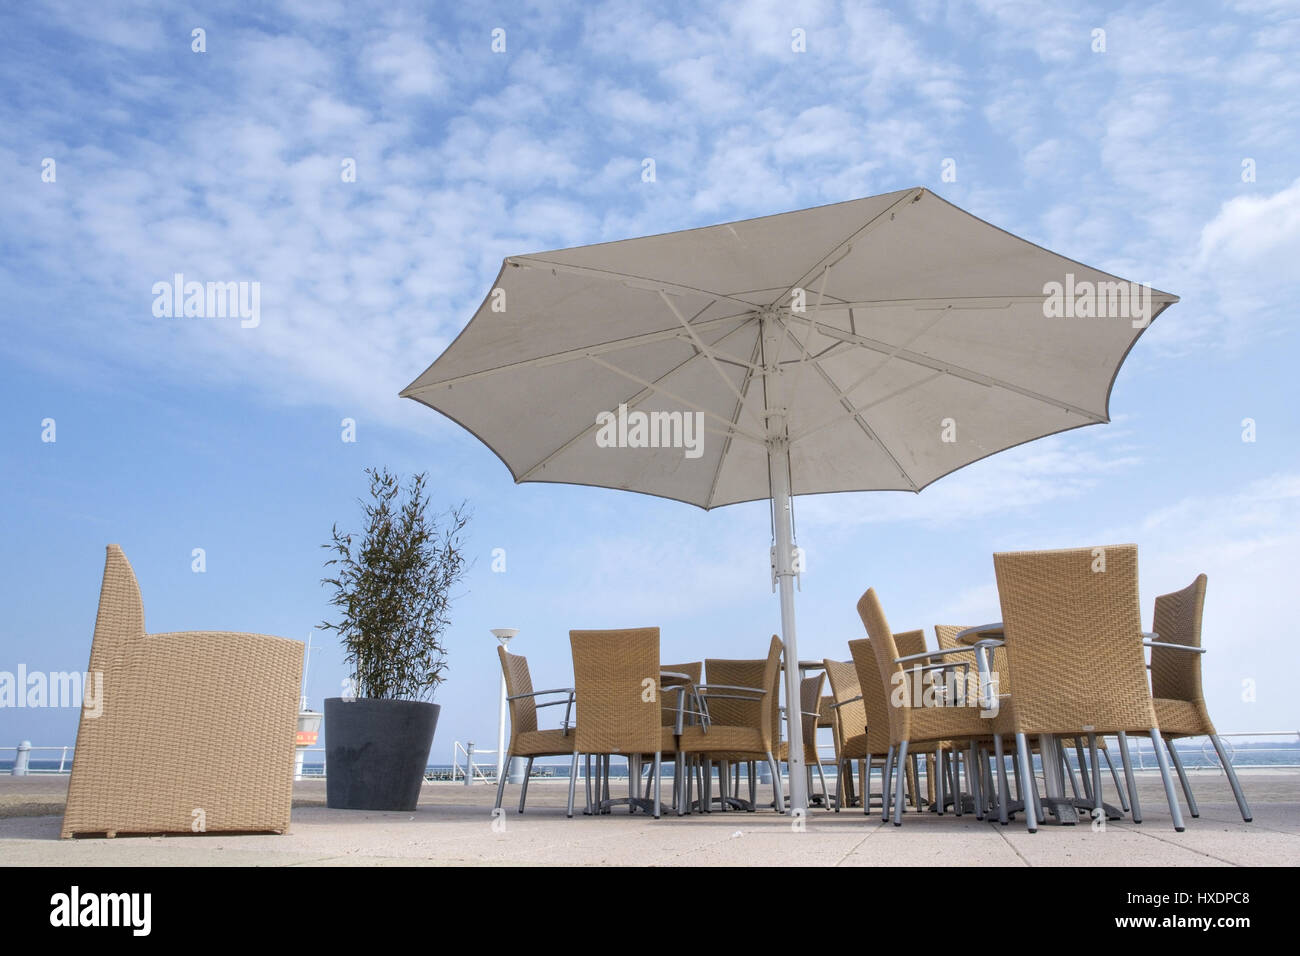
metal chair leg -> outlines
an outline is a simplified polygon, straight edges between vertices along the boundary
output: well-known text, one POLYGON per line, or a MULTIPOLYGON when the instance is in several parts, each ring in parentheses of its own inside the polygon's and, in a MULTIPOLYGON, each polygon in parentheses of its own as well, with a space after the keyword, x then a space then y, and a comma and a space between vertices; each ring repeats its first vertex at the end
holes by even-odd
POLYGON ((772 775, 772 780, 776 812, 784 814, 785 810, 785 800, 781 778, 779 765, 770 751, 766 755, 772 775))
POLYGON ((1117 732, 1117 738, 1126 785, 1129 792, 1129 798, 1131 805, 1131 818, 1135 824, 1142 824, 1142 815, 1137 790, 1136 780, 1132 772, 1131 757, 1126 732, 1117 732))
POLYGON ((691 799, 691 785, 692 773, 690 756, 679 751, 677 761, 680 766, 680 784, 675 784, 674 791, 676 802, 676 811, 678 816, 683 816, 689 811, 691 799))
POLYGON ((911 789, 912 802, 915 812, 922 812, 923 799, 920 792, 919 762, 917 754, 914 752, 910 754, 909 763, 909 785, 911 789))
POLYGON ((1228 778, 1244 822, 1251 822, 1253 818, 1252 813, 1239 783, 1234 769, 1217 734, 1211 734, 1210 739, 1213 745, 1228 778))
POLYGON ((1020 771, 1019 778, 1022 782, 1022 798, 1027 826, 1030 833, 1036 832, 1038 824, 1037 805, 1037 788, 1032 766, 1028 741, 1024 733, 1016 733, 1017 759, 1020 771))
POLYGON ((1183 790, 1191 817, 1199 818, 1199 810, 1182 762, 1175 747, 1172 739, 1165 739, 1165 744, 1168 750, 1169 756, 1183 790))
POLYGON ((870 815, 871 773, 872 760, 874 755, 868 754, 865 763, 865 773, 862 774, 861 782, 862 802, 864 815, 870 815))
POLYGON ((1100 763, 1098 754, 1097 739, 1095 733, 1089 733, 1089 748, 1091 759, 1091 787, 1094 812, 1099 809, 1104 811, 1102 795, 1100 763))
MULTIPOLYGON (((1083 784, 1084 798, 1096 804, 1097 800, 1093 792, 1093 781, 1090 769, 1091 765, 1086 757, 1082 739, 1076 736, 1075 741, 1075 747, 1080 776, 1083 784)), ((1090 735, 1090 740, 1095 740, 1095 735, 1090 735)))
POLYGON ((661 772, 662 752, 655 752, 652 771, 654 778, 654 803, 653 818, 657 820, 661 818, 661 772))
MULTIPOLYGON (((527 763, 521 790, 518 812, 522 814, 524 811, 529 781, 531 776, 531 772, 535 758, 529 757, 527 763)), ((509 757, 506 763, 507 768, 509 765, 509 757)))
POLYGON ((947 783, 946 756, 943 748, 936 748, 936 814, 942 816, 946 808, 946 795, 945 790, 947 783))
POLYGON ((1130 809, 1126 789, 1121 783, 1110 756, 1109 751, 1104 745, 1104 740, 1103 738, 1101 753, 1108 767, 1118 794, 1122 810, 1127 813, 1130 809))
POLYGON ((908 741, 903 741, 899 747, 897 760, 899 773, 894 800, 894 826, 901 826, 903 809, 904 789, 904 784, 906 773, 906 761, 909 745, 908 741))
POLYGON ((963 816, 963 801, 961 787, 961 775, 962 751, 954 745, 950 758, 952 777, 952 790, 955 816, 959 817, 963 816))
POLYGON ((830 798, 826 780, 821 762, 817 760, 815 765, 821 788, 823 800, 824 808, 830 811, 830 798))
POLYGON ((890 805, 892 790, 892 778, 896 747, 891 744, 887 753, 882 778, 882 822, 888 822, 890 818, 890 805))
POLYGON ((593 799, 592 762, 591 755, 586 755, 585 760, 585 774, 584 778, 585 782, 586 800, 586 814, 592 813, 593 799))
POLYGON ((573 756, 570 775, 567 814, 568 819, 573 817, 574 803, 576 792, 577 775, 579 760, 579 754, 575 751, 573 756))
POLYGON ((994 743, 998 790, 998 809, 999 823, 1004 826, 1008 825, 1008 815, 1009 797, 1002 738, 998 735, 994 737, 994 743))
MULTIPOLYGON (((494 809, 500 810, 503 799, 505 785, 508 774, 503 770, 498 779, 496 797, 494 809)), ((509 767, 509 756, 507 756, 505 767, 509 767)), ((521 808, 520 812, 522 812, 522 803, 521 808)))
POLYGON ((1153 728, 1150 733, 1170 809, 1175 832, 1183 832, 1185 828, 1180 807, 1169 771, 1168 761, 1161 746, 1161 738, 1158 728, 1153 728))

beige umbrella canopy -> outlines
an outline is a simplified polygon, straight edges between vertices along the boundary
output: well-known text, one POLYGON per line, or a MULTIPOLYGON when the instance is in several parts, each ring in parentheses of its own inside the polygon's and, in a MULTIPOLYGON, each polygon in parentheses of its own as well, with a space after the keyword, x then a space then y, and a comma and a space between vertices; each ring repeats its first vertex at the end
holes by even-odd
MULTIPOLYGON (((1109 420, 1107 400, 1120 365, 1146 325, 1178 298, 1084 266, 998 229, 920 187, 848 202, 698 229, 507 258, 484 304, 450 347, 401 394, 434 408, 474 433, 502 459, 516 481, 562 482, 620 489, 666 497, 708 508, 757 499, 774 501, 774 571, 780 582, 786 659, 796 661, 790 495, 863 490, 917 490, 964 465, 1038 437, 1109 420)), ((790 708, 791 805, 806 806, 797 708, 790 708)), ((797 670, 788 667, 786 699, 798 701, 797 670)))

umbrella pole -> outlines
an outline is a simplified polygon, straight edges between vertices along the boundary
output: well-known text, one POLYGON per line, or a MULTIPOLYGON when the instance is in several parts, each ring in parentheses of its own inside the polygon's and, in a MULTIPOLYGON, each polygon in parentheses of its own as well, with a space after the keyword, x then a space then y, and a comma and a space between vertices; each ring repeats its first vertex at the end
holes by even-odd
POLYGON ((769 443, 768 457, 772 491, 776 545, 776 573, 780 597, 782 640, 784 648, 789 778, 790 810, 806 812, 808 803, 803 744, 800 681, 794 602, 794 547, 792 534, 790 480, 788 465, 788 446, 783 439, 769 443))

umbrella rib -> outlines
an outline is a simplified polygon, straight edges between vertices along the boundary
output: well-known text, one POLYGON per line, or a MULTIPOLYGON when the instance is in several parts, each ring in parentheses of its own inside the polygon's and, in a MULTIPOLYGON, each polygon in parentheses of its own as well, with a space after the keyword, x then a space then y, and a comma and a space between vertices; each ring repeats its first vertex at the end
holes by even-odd
MULTIPOLYGON (((846 411, 853 411, 853 418, 865 435, 880 447, 913 491, 919 491, 920 486, 913 480, 899 460, 880 437, 872 429, 860 412, 855 411, 851 402, 843 391, 819 362, 812 362, 813 366, 824 382, 836 395, 846 411)), ((783 326, 787 335, 794 336, 789 327, 783 326)))
MULTIPOLYGON (((750 365, 746 372, 740 391, 741 395, 740 400, 736 403, 731 419, 731 427, 736 427, 745 402, 749 387, 753 380, 759 357, 761 346, 761 334, 756 337, 751 353, 750 365)), ((729 434, 725 439, 715 470, 705 505, 706 510, 710 507, 714 499, 722 468, 730 449, 731 438, 729 434)))
POLYGON ((674 393, 656 384, 618 367, 594 355, 589 355, 589 360, 596 364, 682 404, 686 407, 721 422, 730 429, 730 433, 747 439, 765 447, 766 443, 763 439, 737 427, 733 427, 727 419, 674 393))
MULTIPOLYGON (((730 391, 735 394, 738 400, 743 401, 741 394, 729 377, 723 372, 710 348, 704 344, 696 331, 664 292, 660 290, 659 295, 681 325, 688 333, 695 347, 708 361, 710 365, 730 391)), ((705 310, 713 305, 711 301, 705 310)))
POLYGON ((910 349, 911 345, 928 332, 943 318, 947 310, 939 310, 930 320, 922 324, 908 339, 889 354, 883 356, 877 364, 846 389, 846 394, 851 394, 881 371, 896 355, 900 351, 910 349))
MULTIPOLYGON (((1005 309, 1014 304, 1042 304, 1047 296, 1041 295, 1017 295, 930 297, 852 301, 838 300, 831 296, 825 304, 827 308, 835 310, 851 309, 888 308, 907 306, 920 310, 952 308, 966 310, 977 310, 1005 309)), ((1169 294, 1152 292, 1152 302, 1166 304, 1178 301, 1178 297, 1169 294)), ((790 311, 789 306, 781 306, 782 311, 790 311)))
MULTIPOLYGON (((449 386, 497 374, 515 371, 526 368, 561 364, 598 354, 604 354, 655 342, 684 338, 683 331, 677 327, 650 333, 646 333, 592 346, 587 346, 515 362, 422 385, 412 385, 399 394, 403 397, 409 397, 423 391, 437 387, 449 386)), ((745 315, 732 315, 702 321, 694 324, 695 330, 705 330, 736 321, 740 322, 736 329, 743 327, 749 317, 745 315)))
POLYGON ((936 371, 931 374, 862 405, 850 408, 843 414, 830 417, 819 424, 811 427, 791 439, 791 444, 799 442, 828 427, 842 420, 865 412, 876 406, 916 388, 926 385, 935 380, 944 376, 944 372, 936 371))
POLYGON ((939 360, 863 336, 820 324, 799 315, 791 315, 790 319, 810 324, 823 335, 859 345, 870 350, 889 355, 902 361, 939 371, 987 387, 997 387, 1084 417, 1095 423, 1101 423, 1107 420, 1105 416, 1001 379, 971 370, 955 364, 939 360))
POLYGON ((717 299, 724 299, 744 306, 748 309, 756 309, 761 305, 727 294, 676 283, 608 270, 566 264, 533 256, 517 256, 508 258, 505 262, 517 267, 538 267, 567 272, 573 274, 619 282, 631 288, 655 292, 675 291, 679 293, 701 295, 717 299))
MULTIPOLYGON (((600 422, 594 422, 556 448, 544 458, 528 469, 517 479, 517 483, 528 480, 534 473, 543 468, 570 447, 587 436, 600 427, 600 422)), ((699 358, 699 354, 694 354, 689 357, 657 378, 654 385, 646 386, 639 392, 621 402, 630 408, 635 406, 655 392, 654 386, 668 378, 699 358)), ((721 336, 719 343, 747 326, 743 324, 721 336)))
MULTIPOLYGON (((907 191, 904 195, 864 224, 820 258, 800 279, 787 288, 770 303, 769 308, 776 308, 781 301, 792 293, 794 289, 803 287, 806 282, 821 269, 843 248, 850 247, 853 242, 871 231, 886 220, 887 214, 891 219, 897 209, 918 199, 925 189, 917 188, 907 191)), ((848 254, 849 249, 845 249, 844 255, 848 254)), ((836 259, 831 265, 840 260, 836 259)))

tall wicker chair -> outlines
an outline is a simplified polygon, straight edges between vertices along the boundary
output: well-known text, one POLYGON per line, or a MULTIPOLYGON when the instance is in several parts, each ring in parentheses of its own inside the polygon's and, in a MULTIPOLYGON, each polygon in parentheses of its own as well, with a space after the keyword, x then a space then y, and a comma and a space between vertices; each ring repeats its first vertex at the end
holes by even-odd
POLYGON ((576 744, 571 767, 568 816, 573 814, 579 756, 621 756, 629 759, 629 810, 641 807, 652 811, 655 820, 660 817, 661 799, 660 770, 665 741, 672 747, 673 728, 662 725, 658 688, 660 669, 659 652, 660 632, 657 627, 617 630, 571 630, 570 635, 574 670, 577 713, 576 744), (650 803, 637 796, 638 766, 642 754, 653 754, 652 776, 655 797, 650 803))
MULTIPOLYGON (((678 752, 683 755, 694 755, 704 760, 706 773, 700 803, 705 810, 710 804, 711 771, 708 765, 714 760, 732 762, 766 760, 771 771, 776 812, 784 812, 784 798, 776 755, 779 738, 779 690, 782 642, 774 635, 770 641, 768 658, 760 661, 737 661, 705 660, 705 671, 708 683, 698 688, 708 714, 706 721, 684 727, 678 742, 678 752), (719 678, 736 679, 736 683, 725 683, 719 678), (761 674, 754 666, 761 662, 761 674)), ((686 799, 678 799, 678 814, 684 813, 690 803, 688 786, 686 799)))
MULTIPOLYGON (((1149 733, 1154 745, 1176 831, 1185 829, 1164 754, 1146 675, 1139 601, 1136 545, 1116 545, 1098 549, 1088 548, 994 554, 994 563, 1002 612, 1008 671, 1014 679, 1011 695, 1000 708, 994 722, 1000 733, 1015 733, 1022 779, 1031 785, 1028 736, 1086 738, 1092 741, 1103 734, 1149 733), (1094 562, 1104 557, 1104 571, 1094 562)), ((1124 737, 1120 739, 1134 821, 1140 822, 1140 806, 1124 737)), ((1093 747, 1092 767, 1096 804, 1100 808, 1100 764, 1093 747)), ((1025 813, 1030 831, 1037 829, 1037 814, 1025 813)))
MULTIPOLYGON (((824 663, 833 698, 835 718, 833 726, 837 769, 837 791, 834 804, 837 812, 844 806, 853 804, 853 767, 855 763, 859 765, 860 789, 864 812, 869 812, 871 762, 873 755, 869 747, 868 720, 865 697, 854 661, 843 662, 826 659, 824 663)), ((888 747, 887 743, 876 755, 882 759, 888 747)), ((881 731, 887 740, 887 717, 881 731)))
POLYGON ((1206 575, 1201 574, 1185 589, 1156 597, 1153 628, 1157 637, 1149 642, 1151 682, 1156 719, 1185 793, 1191 816, 1198 817, 1199 811, 1180 758, 1172 742, 1176 738, 1190 736, 1207 736, 1211 740, 1230 783, 1243 820, 1251 823, 1252 814, 1232 765, 1227 756, 1206 708, 1202 687, 1201 660, 1202 655, 1201 634, 1202 618, 1207 582, 1206 575))
POLYGON ((102 674, 102 710, 82 710, 61 834, 178 833, 237 831, 285 832, 290 824, 295 736, 304 645, 297 641, 261 635, 226 632, 146 633, 142 601, 134 572, 119 546, 109 544, 88 669, 93 678, 102 674))
MULTIPOLYGON (((870 637, 870 647, 877 663, 878 683, 874 684, 860 677, 867 702, 868 732, 870 737, 873 720, 879 723, 879 708, 883 706, 889 729, 889 749, 886 754, 882 816, 888 820, 891 811, 890 794, 893 789, 893 823, 901 826, 904 789, 909 748, 918 743, 938 744, 950 740, 954 745, 987 736, 991 729, 987 720, 981 718, 979 708, 966 706, 925 706, 925 700, 913 701, 912 682, 902 663, 896 642, 874 589, 868 589, 857 603, 858 613, 870 637), (896 789, 892 786, 895 766, 899 771, 896 789), (868 697, 869 685, 878 689, 879 697, 873 693, 868 697), (873 696, 876 712, 873 716, 873 696)), ((850 650, 856 642, 850 642, 850 650)))
POLYGON ((574 755, 577 737, 570 722, 575 692, 570 688, 534 691, 526 657, 512 654, 500 645, 498 651, 506 686, 511 725, 511 733, 507 754, 498 783, 495 807, 500 810, 507 778, 510 760, 527 757, 527 766, 521 788, 518 813, 524 812, 529 781, 534 761, 537 757, 574 755), (538 730, 538 708, 560 705, 566 706, 561 729, 538 730), (536 698, 557 695, 555 700, 539 703, 536 698))

